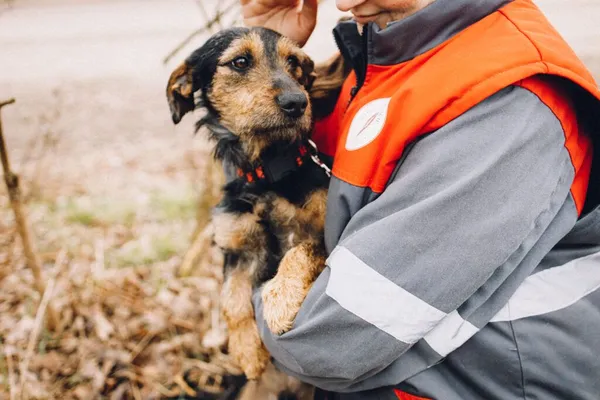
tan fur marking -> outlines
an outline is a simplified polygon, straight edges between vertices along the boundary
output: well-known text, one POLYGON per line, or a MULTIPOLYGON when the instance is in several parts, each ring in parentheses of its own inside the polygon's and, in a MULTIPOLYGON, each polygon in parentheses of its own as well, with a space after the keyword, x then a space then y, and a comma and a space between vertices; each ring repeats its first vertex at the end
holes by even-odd
POLYGON ((185 62, 174 70, 169 79, 166 90, 167 98, 173 121, 175 124, 179 123, 184 115, 189 112, 194 110, 195 106, 193 94, 193 81, 191 69, 185 62))
MULTIPOLYGON (((282 67, 286 67, 288 57, 293 55, 299 60, 300 64, 308 63, 312 63, 309 57, 288 38, 283 36, 277 43, 277 49, 279 56, 279 62, 281 63, 282 67)), ((298 67, 290 71, 292 76, 298 80, 302 79, 303 71, 300 65, 298 67)))
POLYGON ((252 380, 257 379, 261 376, 270 360, 270 355, 262 343, 258 331, 255 320, 253 319, 246 319, 243 324, 229 331, 229 352, 248 378, 252 380))
POLYGON ((214 240, 218 247, 225 249, 237 250, 252 245, 260 245, 264 244, 262 227, 259 223, 259 218, 257 215, 246 213, 238 215, 225 213, 220 213, 213 216, 214 236, 214 240))
POLYGON ((238 268, 231 271, 225 280, 221 296, 221 307, 229 332, 229 352, 249 379, 257 379, 267 366, 270 357, 260 338, 254 316, 254 312, 252 304, 252 281, 251 274, 245 269, 238 268))
POLYGON ((223 64, 233 60, 234 58, 245 55, 249 55, 256 60, 261 60, 265 57, 263 44, 257 32, 250 32, 249 34, 243 37, 236 39, 230 44, 229 48, 224 51, 219 58, 219 63, 223 64))
POLYGON ((299 219, 304 223, 310 223, 314 229, 320 232, 324 231, 327 199, 327 189, 322 189, 313 192, 300 210, 299 219))
POLYGON ((326 189, 313 191, 302 206, 298 207, 287 200, 279 197, 274 199, 269 210, 265 204, 260 204, 257 208, 257 213, 268 213, 268 218, 273 220, 278 225, 287 227, 287 229, 295 231, 298 233, 305 232, 311 236, 322 233, 324 228, 325 220, 327 193, 326 189))
POLYGON ((254 313, 252 303, 252 279, 248 271, 237 267, 226 276, 221 295, 221 303, 223 315, 230 329, 236 328, 240 325, 247 319, 253 319, 254 313))
POLYGON ((325 257, 316 250, 316 245, 309 243, 303 243, 287 251, 280 263, 276 276, 265 284, 261 294, 263 302, 263 316, 270 330, 275 334, 281 334, 286 332, 292 327, 294 319, 312 284, 325 265, 325 257))
POLYGON ((172 95, 169 93, 174 91, 178 92, 185 97, 189 97, 192 93, 192 86, 191 71, 186 63, 184 62, 175 69, 172 73, 169 79, 167 87, 168 87, 168 91, 167 95, 170 97, 172 95), (182 80, 183 77, 186 77, 186 80, 182 80))

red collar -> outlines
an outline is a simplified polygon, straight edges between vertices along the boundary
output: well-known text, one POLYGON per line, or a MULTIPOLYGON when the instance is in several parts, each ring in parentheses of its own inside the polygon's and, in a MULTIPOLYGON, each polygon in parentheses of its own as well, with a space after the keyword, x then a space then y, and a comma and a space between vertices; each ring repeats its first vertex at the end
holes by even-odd
POLYGON ((286 151, 279 153, 272 157, 265 157, 256 162, 251 169, 247 170, 240 168, 237 169, 237 175, 250 183, 261 181, 272 183, 279 181, 305 164, 305 162, 313 162, 325 170, 328 176, 330 176, 330 169, 319 159, 316 145, 310 140, 306 143, 301 143, 296 146, 292 146, 286 151))

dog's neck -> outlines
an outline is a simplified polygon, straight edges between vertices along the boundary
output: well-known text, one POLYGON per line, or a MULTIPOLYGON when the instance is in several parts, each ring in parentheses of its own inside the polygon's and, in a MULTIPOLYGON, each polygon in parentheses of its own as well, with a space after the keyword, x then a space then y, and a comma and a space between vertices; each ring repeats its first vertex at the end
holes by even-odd
POLYGON ((241 142, 238 136, 221 124, 214 113, 208 111, 206 115, 201 118, 196 124, 196 132, 204 127, 208 130, 209 138, 215 144, 213 150, 213 157, 217 160, 237 168, 250 168, 252 164, 249 157, 244 150, 241 142))
POLYGON ((223 163, 236 169, 239 178, 245 180, 250 183, 263 180, 268 183, 273 183, 299 168, 310 157, 308 145, 304 140, 293 143, 280 141, 275 142, 263 149, 257 159, 251 159, 245 150, 238 136, 220 123, 216 114, 208 110, 207 114, 196 123, 196 131, 203 127, 208 130, 210 139, 215 143, 213 154, 215 158, 223 163))

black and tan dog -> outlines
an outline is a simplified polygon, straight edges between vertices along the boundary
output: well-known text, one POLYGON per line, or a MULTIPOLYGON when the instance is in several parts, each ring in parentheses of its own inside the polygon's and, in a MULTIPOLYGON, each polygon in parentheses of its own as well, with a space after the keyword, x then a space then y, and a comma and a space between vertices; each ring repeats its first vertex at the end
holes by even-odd
POLYGON ((313 61, 292 41, 270 30, 259 28, 232 28, 218 33, 192 54, 172 74, 167 85, 167 95, 174 123, 178 123, 186 113, 198 108, 204 109, 205 114, 197 123, 197 128, 205 127, 214 143, 214 156, 228 167, 232 167, 238 174, 224 187, 222 200, 213 216, 214 240, 224 253, 225 280, 221 298, 222 310, 229 329, 229 351, 249 379, 257 379, 269 364, 269 355, 260 339, 255 321, 251 298, 253 290, 263 284, 264 317, 272 332, 279 334, 290 329, 296 314, 314 280, 325 265, 323 234, 328 173, 308 139, 315 119, 330 112, 348 71, 338 56, 315 70, 313 61))

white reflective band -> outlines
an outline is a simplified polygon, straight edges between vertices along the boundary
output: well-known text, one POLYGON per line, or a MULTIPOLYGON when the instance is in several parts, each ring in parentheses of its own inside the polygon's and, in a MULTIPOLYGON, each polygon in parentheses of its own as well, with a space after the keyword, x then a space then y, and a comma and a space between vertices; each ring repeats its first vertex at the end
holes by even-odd
POLYGON ((446 314, 408 292, 374 270, 353 254, 346 248, 338 246, 332 253, 326 263, 331 268, 331 273, 326 291, 326 294, 338 302, 340 306, 402 342, 410 344, 415 343, 431 330, 444 318, 446 314))
POLYGON ((462 345, 476 333, 478 332, 478 328, 462 318, 457 311, 453 311, 444 318, 432 331, 427 334, 424 338, 428 345, 440 355, 444 357, 462 345))
POLYGON ((587 295, 600 288, 600 253, 596 253, 586 257, 580 258, 558 267, 552 268, 532 275, 525 280, 508 302, 490 322, 512 321, 528 317, 545 314, 565 308, 575 303, 587 295))

